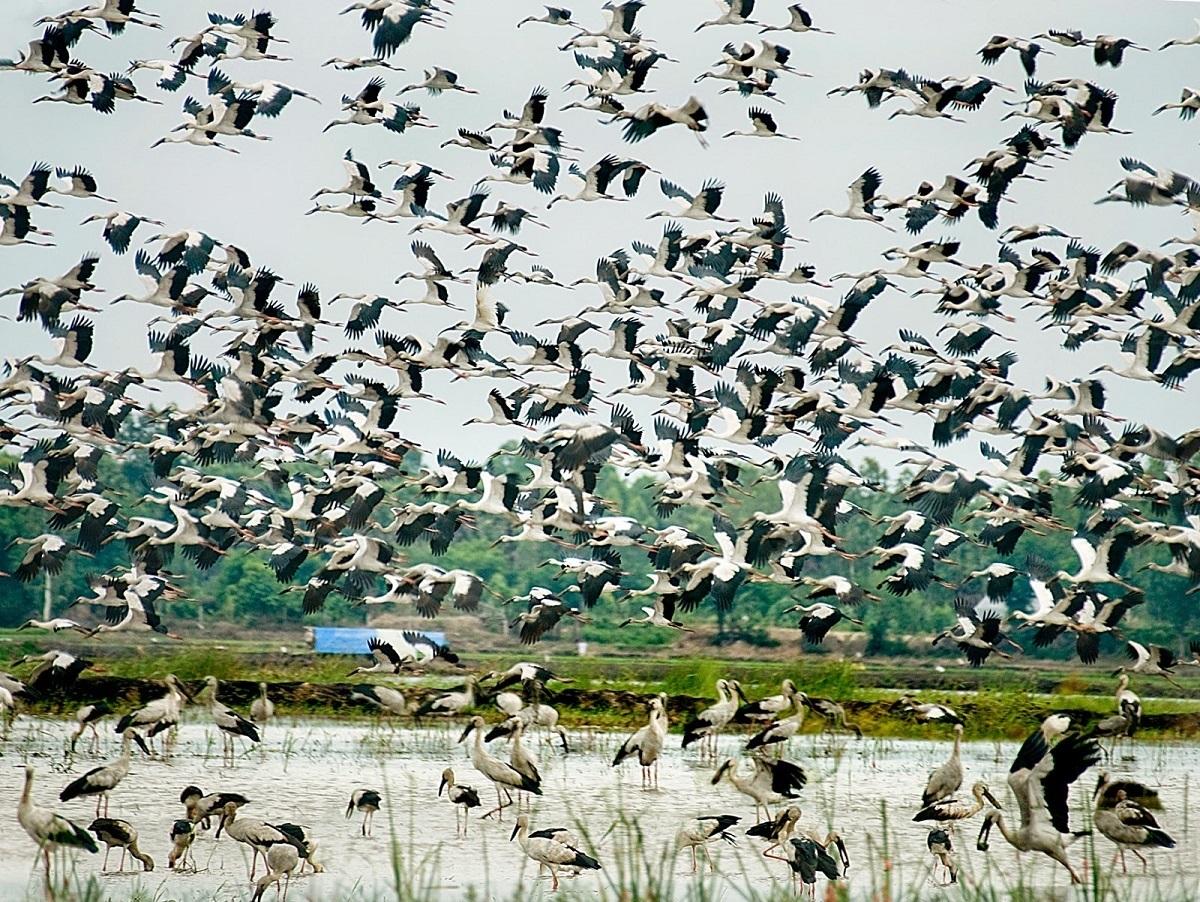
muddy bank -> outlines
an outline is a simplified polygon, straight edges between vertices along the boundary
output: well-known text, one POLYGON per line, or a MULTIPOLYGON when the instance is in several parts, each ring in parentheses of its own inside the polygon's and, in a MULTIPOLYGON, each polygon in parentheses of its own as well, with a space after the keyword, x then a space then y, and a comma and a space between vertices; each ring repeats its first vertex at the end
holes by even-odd
MULTIPOLYGON (((967 695, 954 703, 977 737, 1015 737, 1027 731, 1029 725, 1052 713, 1067 713, 1079 724, 1091 724, 1108 714, 1056 702, 1054 695, 1038 696, 1023 692, 989 693, 975 700, 967 695)), ((161 681, 99 675, 85 676, 66 690, 49 696, 21 700, 22 710, 36 714, 71 714, 80 705, 104 699, 117 712, 131 709, 163 694, 161 681)), ((643 723, 648 699, 654 694, 619 690, 562 688, 544 700, 556 707, 564 725, 623 728, 643 723)), ((350 699, 353 687, 365 681, 314 684, 301 681, 269 682, 269 693, 280 715, 316 715, 355 718, 377 717, 379 712, 373 706, 350 699)), ((844 701, 849 720, 859 724, 867 735, 927 735, 938 732, 939 727, 916 725, 893 710, 890 701, 844 701)), ((1162 712, 1145 714, 1141 729, 1148 734, 1182 738, 1200 736, 1200 712, 1162 712)), ((667 697, 673 729, 680 729, 686 720, 713 702, 710 698, 673 693, 667 697)), ((258 681, 221 681, 221 700, 244 711, 258 694, 258 681)), ((402 682, 388 684, 403 691, 412 708, 446 690, 402 682)), ((476 706, 483 712, 492 707, 492 694, 481 692, 476 706)), ((820 731, 822 719, 810 713, 804 732, 820 731)), ((185 681, 191 691, 198 692, 203 683, 185 681)))

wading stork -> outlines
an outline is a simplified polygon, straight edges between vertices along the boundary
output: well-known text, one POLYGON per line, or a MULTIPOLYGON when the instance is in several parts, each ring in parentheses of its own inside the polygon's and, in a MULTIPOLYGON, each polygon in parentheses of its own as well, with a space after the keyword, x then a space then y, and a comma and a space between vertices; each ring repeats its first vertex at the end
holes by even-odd
POLYGON ((475 735, 471 756, 474 768, 496 787, 498 805, 483 815, 485 818, 497 813, 498 820, 502 820, 503 809, 514 803, 510 790, 521 790, 537 795, 542 795, 540 781, 536 782, 515 769, 511 764, 489 754, 484 747, 483 740, 486 723, 481 716, 473 716, 458 739, 461 744, 473 731, 475 735))
POLYGON ((666 706, 667 695, 660 693, 649 701, 649 722, 627 739, 619 748, 612 762, 612 766, 618 766, 627 758, 636 754, 642 769, 642 790, 658 789, 658 762, 664 746, 669 724, 666 706))
POLYGON ((1010 826, 1000 811, 993 810, 986 815, 977 840, 977 849, 986 852, 991 829, 997 827, 1007 842, 1019 851, 1037 851, 1055 860, 1068 870, 1073 884, 1083 882, 1067 858, 1067 847, 1083 833, 1070 831, 1068 797, 1070 785, 1086 770, 1100 761, 1101 752, 1097 741, 1074 734, 1066 735, 1051 749, 1044 724, 1024 742, 1010 770, 1008 784, 1016 799, 1019 812, 1019 824, 1010 826))
POLYGON ((17 806, 17 818, 20 825, 31 839, 37 844, 44 859, 46 896, 51 898, 50 853, 59 849, 81 848, 91 853, 98 853, 98 847, 90 835, 78 825, 47 808, 36 805, 32 798, 32 788, 35 772, 33 767, 26 764, 24 786, 17 806))

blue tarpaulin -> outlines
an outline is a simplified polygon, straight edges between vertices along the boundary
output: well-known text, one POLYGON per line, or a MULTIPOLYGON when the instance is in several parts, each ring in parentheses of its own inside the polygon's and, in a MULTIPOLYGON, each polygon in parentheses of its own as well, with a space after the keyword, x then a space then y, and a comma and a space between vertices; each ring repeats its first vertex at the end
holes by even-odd
POLYGON ((446 640, 444 632, 424 631, 407 631, 366 628, 313 627, 313 648, 314 652, 351 655, 370 653, 368 644, 371 639, 377 638, 383 641, 389 641, 389 634, 398 635, 403 632, 416 632, 439 644, 445 644, 446 640))

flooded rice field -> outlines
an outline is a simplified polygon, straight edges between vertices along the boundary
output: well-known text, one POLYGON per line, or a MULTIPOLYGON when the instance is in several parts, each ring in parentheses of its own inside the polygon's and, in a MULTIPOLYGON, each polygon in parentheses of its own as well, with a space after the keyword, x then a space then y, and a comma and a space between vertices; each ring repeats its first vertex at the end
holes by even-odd
MULTIPOLYGON (((471 817, 467 838, 455 838, 455 811, 437 792, 442 768, 453 766, 459 781, 477 787, 486 808, 495 804, 495 793, 469 761, 468 743, 457 744, 462 722, 436 729, 286 719, 270 725, 261 748, 240 751, 232 767, 222 765, 220 735, 204 724, 183 725, 169 761, 135 756, 130 774, 112 795, 109 815, 132 821, 157 868, 149 873, 100 874, 102 855, 73 854, 75 884, 89 900, 242 900, 251 897, 246 847, 208 831, 195 841, 195 873, 174 873, 165 868, 171 823, 184 813, 178 794, 185 785, 243 793, 253 799, 244 816, 309 826, 326 872, 294 880, 288 897, 294 900, 368 899, 551 899, 550 883, 509 839, 516 811, 503 811, 503 823, 471 817), (360 836, 361 814, 346 820, 348 797, 357 788, 376 789, 385 797, 370 838, 360 836)), ((1070 854, 1089 886, 1070 889, 1065 871, 1038 855, 1018 855, 996 834, 987 853, 975 850, 980 815, 961 825, 955 843, 962 871, 960 887, 942 888, 933 880, 924 827, 911 823, 928 771, 947 757, 950 741, 881 741, 805 736, 792 740, 786 756, 806 769, 809 781, 799 801, 805 826, 841 833, 852 857, 845 887, 851 899, 989 898, 1162 900, 1195 898, 1200 884, 1200 844, 1190 822, 1190 777, 1200 764, 1200 749, 1192 745, 1133 744, 1109 768, 1115 773, 1134 776, 1158 788, 1164 807, 1158 820, 1178 841, 1177 849, 1149 851, 1149 875, 1131 855, 1129 877, 1109 871, 1114 848, 1103 836, 1077 843, 1070 854)), ((604 869, 563 880, 559 898, 790 899, 791 885, 786 863, 761 857, 762 843, 741 833, 754 821, 753 804, 727 784, 711 786, 713 763, 681 750, 675 734, 660 767, 659 791, 642 792, 636 761, 614 770, 609 763, 623 735, 576 731, 569 755, 547 739, 525 738, 539 757, 545 795, 533 800, 532 827, 571 827, 604 869), (687 816, 728 813, 740 816, 737 845, 714 844, 718 874, 692 875, 689 854, 673 855, 674 832, 687 816)), ((43 898, 41 872, 34 870, 35 848, 15 822, 23 763, 36 766, 35 799, 87 827, 95 801, 58 802, 57 794, 70 780, 118 754, 116 735, 106 730, 99 753, 65 757, 68 725, 51 719, 21 718, 0 748, 0 900, 43 898)), ((983 778, 1009 811, 1016 809, 1004 780, 1017 746, 988 742, 963 745, 966 785, 983 778)), ((1086 826, 1094 769, 1075 787, 1072 827, 1086 826)), ((738 754, 742 738, 722 738, 719 757, 738 754)))

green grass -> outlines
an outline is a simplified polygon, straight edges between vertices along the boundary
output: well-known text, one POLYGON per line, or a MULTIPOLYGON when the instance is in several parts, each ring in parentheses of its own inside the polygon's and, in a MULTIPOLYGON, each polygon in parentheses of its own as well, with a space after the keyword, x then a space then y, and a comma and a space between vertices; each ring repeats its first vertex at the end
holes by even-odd
MULTIPOLYGON (((713 685, 719 677, 737 677, 750 699, 776 693, 783 678, 791 678, 807 694, 832 698, 846 705, 850 718, 869 735, 885 738, 942 736, 945 727, 920 725, 894 715, 890 706, 905 691, 918 691, 923 700, 950 703, 966 716, 972 738, 1018 738, 1051 711, 1069 711, 1086 720, 1113 712, 1112 672, 1007 666, 975 670, 956 668, 939 671, 927 663, 887 659, 866 663, 805 656, 791 662, 732 659, 554 655, 541 657, 556 673, 574 680, 552 700, 565 726, 627 729, 644 721, 644 699, 655 692, 667 692, 674 729, 713 698, 713 685)), ((348 675, 365 658, 314 654, 263 640, 95 644, 59 635, 55 644, 85 655, 95 663, 65 699, 36 701, 29 710, 63 712, 99 697, 114 699, 119 707, 159 694, 158 680, 169 671, 195 687, 206 674, 222 679, 224 700, 241 706, 257 693, 257 682, 268 682, 280 716, 374 717, 372 709, 347 704, 348 686, 365 678, 348 675)), ((1137 678, 1147 714, 1143 732, 1149 738, 1185 738, 1200 734, 1200 692, 1197 698, 1157 698, 1154 693, 1170 688, 1165 682, 1137 678)), ((403 682, 403 689, 415 698, 461 682, 467 671, 443 670, 403 682)), ((0 662, 40 649, 44 638, 0 631, 0 662)), ((524 653, 470 655, 473 671, 509 666, 524 653)), ((1190 671, 1182 678, 1191 693, 1200 683, 1190 671)), ((820 718, 810 717, 805 731, 820 729, 820 718)))

